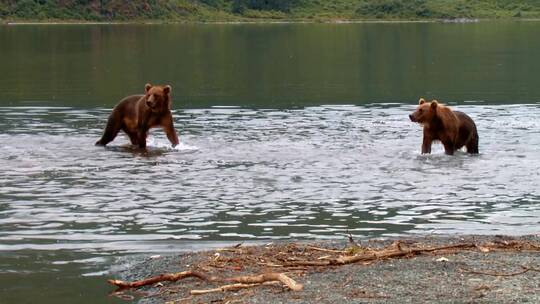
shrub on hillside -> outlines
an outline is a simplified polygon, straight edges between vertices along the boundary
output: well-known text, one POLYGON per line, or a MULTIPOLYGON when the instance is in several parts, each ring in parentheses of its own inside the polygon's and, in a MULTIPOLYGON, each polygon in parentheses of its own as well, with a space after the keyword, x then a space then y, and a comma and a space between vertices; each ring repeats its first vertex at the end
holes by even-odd
POLYGON ((389 17, 432 17, 432 11, 426 6, 426 0, 370 0, 362 3, 356 11, 357 15, 366 16, 389 17))
POLYGON ((299 4, 300 0, 233 0, 232 7, 233 13, 241 14, 247 9, 254 10, 269 11, 290 12, 290 9, 299 4))

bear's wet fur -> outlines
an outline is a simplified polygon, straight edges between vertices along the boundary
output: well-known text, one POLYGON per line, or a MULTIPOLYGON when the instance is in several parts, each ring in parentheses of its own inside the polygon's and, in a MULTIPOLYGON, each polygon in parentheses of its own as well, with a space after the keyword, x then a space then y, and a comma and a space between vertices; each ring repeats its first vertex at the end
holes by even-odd
POLYGON ((476 126, 473 120, 465 113, 458 111, 454 111, 448 107, 441 104, 434 100, 430 102, 426 102, 423 98, 420 98, 418 107, 409 117, 411 121, 420 123, 423 127, 423 131, 422 154, 431 153, 431 148, 432 142, 438 140, 443 144, 446 154, 453 155, 455 151, 465 146, 468 153, 475 154, 479 153, 478 147, 479 139, 476 126))
POLYGON ((123 130, 128 136, 132 144, 142 148, 146 148, 146 139, 150 129, 156 127, 162 127, 173 147, 179 144, 179 140, 174 128, 171 110, 172 102, 170 95, 171 90, 171 86, 154 86, 150 84, 145 84, 145 95, 134 95, 126 97, 117 104, 109 116, 105 130, 101 138, 95 144, 104 146, 114 140, 120 130, 123 130))

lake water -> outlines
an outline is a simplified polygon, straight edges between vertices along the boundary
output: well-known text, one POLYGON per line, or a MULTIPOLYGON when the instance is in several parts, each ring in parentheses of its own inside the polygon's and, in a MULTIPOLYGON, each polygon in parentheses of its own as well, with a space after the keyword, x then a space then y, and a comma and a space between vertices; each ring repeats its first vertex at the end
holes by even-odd
POLYGON ((94 25, 0 26, 0 54, 2 58, 0 84, 0 303, 120 302, 106 295, 110 289, 104 280, 124 266, 115 259, 132 254, 162 254, 218 246, 228 242, 294 239, 343 239, 348 230, 358 238, 442 234, 528 234, 540 232, 540 95, 539 22, 485 22, 468 24, 406 23, 382 24, 161 25, 94 25), (145 82, 173 85, 174 117, 182 145, 172 150, 161 130, 152 131, 147 155, 131 148, 123 134, 106 148, 92 145, 100 136, 110 110, 122 96, 143 92, 145 82), (432 155, 420 155, 421 128, 407 119, 419 97, 434 97, 470 115, 477 122, 480 138, 480 155, 445 156, 441 145, 435 143, 432 155))

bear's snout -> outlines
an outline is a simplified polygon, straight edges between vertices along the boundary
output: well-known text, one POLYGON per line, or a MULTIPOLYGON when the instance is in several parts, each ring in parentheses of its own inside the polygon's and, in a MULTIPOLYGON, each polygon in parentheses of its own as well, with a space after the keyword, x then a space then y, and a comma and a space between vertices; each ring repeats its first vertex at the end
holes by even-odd
POLYGON ((416 121, 415 120, 413 114, 410 114, 409 117, 412 122, 416 121))
POLYGON ((153 108, 154 106, 153 102, 152 102, 148 100, 147 102, 146 100, 146 103, 148 107, 153 108))

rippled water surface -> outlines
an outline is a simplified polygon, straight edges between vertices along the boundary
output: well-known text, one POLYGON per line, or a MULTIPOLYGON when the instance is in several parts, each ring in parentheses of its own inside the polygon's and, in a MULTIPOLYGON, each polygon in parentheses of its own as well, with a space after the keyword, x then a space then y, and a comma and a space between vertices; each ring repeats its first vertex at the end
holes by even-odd
MULTIPOLYGON (((479 156, 464 154, 445 156, 441 145, 435 144, 433 155, 420 155, 421 127, 409 121, 407 115, 415 106, 400 104, 374 104, 362 106, 324 106, 285 110, 225 108, 178 110, 173 114, 183 144, 172 150, 161 130, 152 131, 149 150, 146 154, 129 146, 123 134, 106 148, 94 146, 110 110, 49 107, 0 107, 0 140, 3 144, 0 154, 0 255, 5 279, 22 271, 38 281, 40 272, 47 282, 51 271, 59 273, 57 278, 82 274, 100 277, 111 256, 123 253, 173 252, 215 245, 212 241, 302 238, 314 239, 341 238, 348 230, 357 237, 439 233, 524 234, 538 232, 540 221, 540 170, 540 105, 473 105, 455 107, 470 114, 477 123, 481 140, 479 156)), ((95 289, 106 289, 102 280, 95 289)))
POLYGON ((118 301, 105 296, 109 288, 104 281, 119 267, 126 267, 115 258, 135 254, 159 254, 219 246, 232 242, 264 242, 280 239, 342 239, 348 231, 358 238, 434 234, 538 234, 540 225, 540 97, 537 23, 485 23, 473 24, 365 24, 331 25, 313 24, 263 25, 41 26, 0 27, 0 54, 5 58, 0 79, 0 303, 98 303, 118 301), (175 124, 182 144, 173 150, 161 130, 152 131, 147 153, 132 148, 123 134, 106 148, 93 146, 101 134, 110 110, 122 96, 141 92, 146 82, 173 84, 175 124), (407 118, 419 96, 436 97, 469 114, 477 123, 480 137, 480 155, 472 156, 462 152, 446 157, 440 144, 435 144, 431 155, 420 155, 422 129, 407 118))
POLYGON ((537 231, 540 215, 538 184, 540 163, 540 105, 492 106, 458 106, 476 119, 481 139, 481 154, 474 157, 462 152, 453 157, 444 155, 440 144, 434 144, 434 155, 420 155, 421 128, 408 120, 407 115, 415 106, 392 104, 379 104, 362 106, 323 106, 292 110, 255 110, 235 108, 215 108, 178 111, 174 113, 182 144, 173 150, 160 130, 153 131, 148 154, 129 147, 126 136, 120 136, 105 149, 93 146, 110 110, 43 107, 2 107, 0 113, 5 118, 0 125, 0 141, 4 143, 1 154, 1 239, 4 249, 74 249, 127 250, 139 248, 142 243, 163 240, 231 240, 265 238, 340 238, 347 230, 362 236, 414 233, 487 233, 522 234, 537 231))

